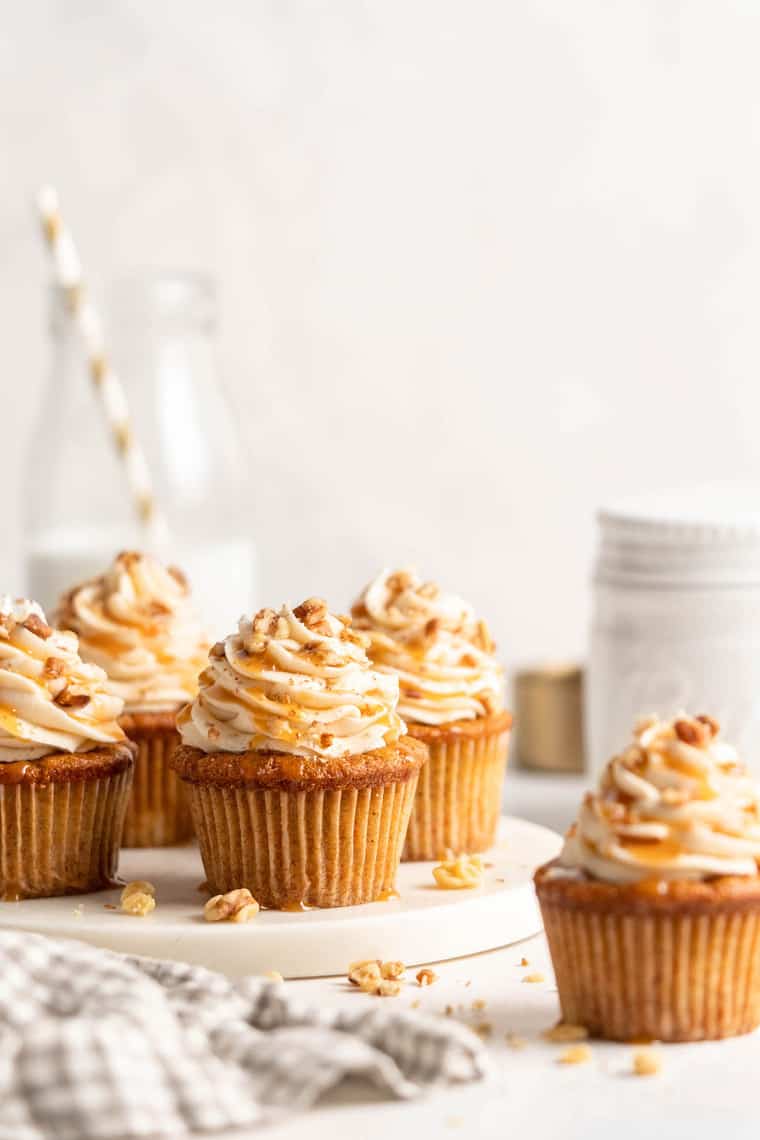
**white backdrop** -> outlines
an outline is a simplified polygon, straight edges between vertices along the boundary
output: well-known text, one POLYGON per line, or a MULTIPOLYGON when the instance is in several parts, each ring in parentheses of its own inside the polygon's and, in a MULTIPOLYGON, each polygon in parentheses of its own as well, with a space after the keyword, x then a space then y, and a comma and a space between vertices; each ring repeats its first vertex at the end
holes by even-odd
POLYGON ((19 466, 44 377, 43 256, 28 197, 40 181, 55 181, 91 272, 102 280, 140 266, 208 267, 220 281, 223 322, 220 348, 225 381, 240 411, 252 461, 251 523, 262 549, 266 601, 323 591, 341 607, 377 566, 409 561, 472 599, 491 622, 508 661, 584 651, 593 509, 603 497, 698 479, 760 477, 759 420, 760 144, 760 6, 748 2, 424 0, 64 0, 6 4, 0 46, 0 283, 3 541, 0 547, 0 588, 19 589, 23 490, 19 466))

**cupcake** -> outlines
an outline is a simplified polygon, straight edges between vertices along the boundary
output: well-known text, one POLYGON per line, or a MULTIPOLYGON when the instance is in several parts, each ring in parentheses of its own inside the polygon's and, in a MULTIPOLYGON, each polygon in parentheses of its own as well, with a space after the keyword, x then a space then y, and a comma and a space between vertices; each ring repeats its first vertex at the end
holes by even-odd
POLYGON ((70 590, 61 601, 57 617, 58 624, 77 633, 82 658, 101 667, 107 675, 111 691, 125 703, 121 726, 138 748, 133 786, 121 843, 127 847, 165 846, 186 841, 193 835, 191 815, 183 787, 169 767, 169 757, 179 741, 176 730, 176 713, 197 693, 197 677, 204 664, 209 646, 199 625, 184 575, 174 567, 165 567, 149 555, 122 552, 103 575, 70 590))
POLYGON ((598 792, 587 794, 558 859, 536 871, 535 882, 556 975, 563 1020, 586 1026, 592 1034, 616 1040, 694 1041, 747 1033, 760 1025, 760 873, 760 806, 757 789, 732 747, 720 740, 718 724, 710 718, 681 716, 671 723, 648 717, 636 727, 632 744, 606 766, 598 792))
POLYGON ((107 689, 105 674, 95 666, 82 664, 75 635, 50 628, 40 607, 35 602, 0 595, 0 896, 7 900, 86 892, 114 884, 120 839, 132 775, 133 751, 118 723, 123 702, 107 689))
POLYGON ((471 607, 459 598, 442 592, 434 583, 423 583, 413 570, 385 571, 366 588, 352 610, 355 627, 370 636, 369 656, 379 670, 398 676, 400 688, 399 711, 411 736, 429 746, 429 760, 421 774, 403 854, 404 860, 430 860, 453 854, 482 852, 492 845, 496 837, 511 717, 503 708, 504 672, 493 654, 495 648, 484 622, 476 619, 471 607))
POLYGON ((365 639, 352 630, 349 618, 332 616, 323 600, 313 597, 295 608, 262 609, 252 619, 242 618, 237 632, 212 648, 197 698, 180 713, 178 725, 183 744, 174 755, 173 766, 190 789, 192 812, 210 890, 215 894, 246 886, 262 906, 284 909, 344 906, 387 898, 392 891, 420 768, 427 754, 424 745, 408 736, 397 712, 398 682, 394 676, 373 670, 365 653, 365 639))

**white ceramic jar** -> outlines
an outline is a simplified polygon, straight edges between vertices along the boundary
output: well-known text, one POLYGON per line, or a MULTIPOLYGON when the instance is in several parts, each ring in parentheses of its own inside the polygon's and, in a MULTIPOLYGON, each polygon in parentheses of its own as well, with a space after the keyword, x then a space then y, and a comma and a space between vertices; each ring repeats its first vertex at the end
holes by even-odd
POLYGON ((662 497, 653 502, 631 502, 599 512, 600 537, 595 570, 590 656, 586 698, 587 749, 591 771, 596 775, 606 761, 628 741, 634 721, 642 713, 655 712, 665 717, 681 710, 714 715, 723 726, 725 737, 737 745, 743 757, 760 779, 760 493, 722 489, 662 497))

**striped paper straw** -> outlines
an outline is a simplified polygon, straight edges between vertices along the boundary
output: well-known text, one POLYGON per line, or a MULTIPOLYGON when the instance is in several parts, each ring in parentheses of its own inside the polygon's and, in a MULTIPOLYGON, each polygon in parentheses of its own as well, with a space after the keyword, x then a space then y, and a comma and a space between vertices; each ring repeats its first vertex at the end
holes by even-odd
POLYGON ((82 340, 91 377, 113 442, 124 466, 136 512, 150 545, 159 551, 168 541, 168 526, 156 500, 149 468, 144 453, 133 432, 125 391, 105 352, 101 322, 84 283, 81 264, 71 233, 62 221, 56 191, 51 187, 45 187, 38 192, 37 202, 45 238, 51 252, 57 281, 63 292, 67 312, 77 328, 82 340))

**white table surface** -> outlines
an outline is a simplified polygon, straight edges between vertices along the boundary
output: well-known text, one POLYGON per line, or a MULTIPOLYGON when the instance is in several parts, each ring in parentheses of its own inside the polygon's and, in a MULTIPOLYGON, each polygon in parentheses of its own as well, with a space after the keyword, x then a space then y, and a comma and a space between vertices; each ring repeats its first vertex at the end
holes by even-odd
MULTIPOLYGON (((566 1046, 544 1043, 539 1034, 556 1022, 560 1010, 543 935, 514 946, 434 966, 440 978, 431 988, 419 989, 412 975, 400 997, 389 999, 370 998, 338 979, 285 982, 302 997, 318 1003, 394 1001, 406 1009, 419 1000, 421 1010, 442 1017, 447 1004, 454 1006, 454 1015, 467 1024, 489 1023, 492 1029, 487 1042, 494 1069, 488 1081, 435 1093, 411 1103, 388 1101, 367 1087, 337 1091, 310 1112, 273 1124, 264 1134, 274 1140, 423 1140, 434 1137, 526 1138, 544 1140, 579 1138, 586 1140, 633 1140, 645 1136, 692 1140, 757 1137, 760 1117, 760 1035, 699 1045, 656 1046, 663 1067, 657 1076, 632 1076, 633 1046, 591 1042, 592 1059, 584 1065, 562 1066, 556 1060, 566 1046), (523 1050, 511 1049, 504 1037, 511 1032, 528 1040, 523 1050), (522 982, 524 975, 543 972, 546 981, 536 984, 522 982), (485 1000, 485 1009, 474 1010, 471 1003, 485 1000), (531 965, 518 965, 524 956, 531 965)), ((507 791, 507 810, 561 830, 572 816, 584 782, 580 778, 512 775, 507 791)))

